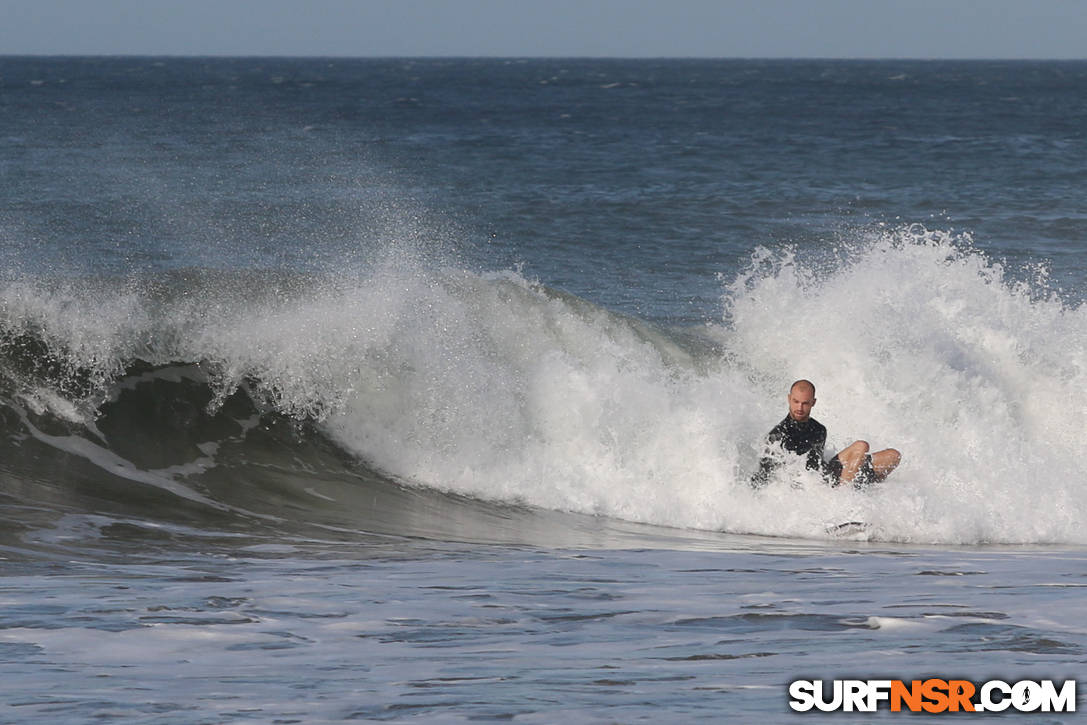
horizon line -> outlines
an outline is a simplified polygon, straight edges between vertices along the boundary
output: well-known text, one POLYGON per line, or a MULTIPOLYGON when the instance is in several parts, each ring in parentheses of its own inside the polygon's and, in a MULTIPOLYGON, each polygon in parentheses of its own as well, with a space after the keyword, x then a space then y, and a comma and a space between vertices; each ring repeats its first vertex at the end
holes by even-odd
POLYGON ((27 53, 0 53, 0 59, 19 58, 147 58, 184 59, 273 59, 296 60, 498 60, 502 61, 567 60, 591 61, 596 60, 643 61, 821 61, 960 62, 1085 62, 1087 57, 1047 57, 953 56, 949 57, 929 56, 764 56, 658 55, 648 56, 564 55, 476 55, 448 54, 420 55, 375 54, 359 55, 342 54, 234 53, 152 53, 130 52, 108 53, 69 53, 31 52, 27 53))

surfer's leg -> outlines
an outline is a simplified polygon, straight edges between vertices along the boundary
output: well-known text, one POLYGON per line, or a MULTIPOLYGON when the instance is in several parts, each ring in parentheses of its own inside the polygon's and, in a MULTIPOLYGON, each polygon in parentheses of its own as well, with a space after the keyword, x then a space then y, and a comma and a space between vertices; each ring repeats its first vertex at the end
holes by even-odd
POLYGON ((871 465, 877 477, 876 481, 881 481, 887 477, 899 464, 901 460, 901 455, 899 451, 895 449, 890 448, 871 454, 871 465))
POLYGON ((869 451, 869 444, 865 441, 855 441, 837 454, 836 458, 841 462, 841 468, 840 481, 847 482, 852 482, 864 461, 869 451))

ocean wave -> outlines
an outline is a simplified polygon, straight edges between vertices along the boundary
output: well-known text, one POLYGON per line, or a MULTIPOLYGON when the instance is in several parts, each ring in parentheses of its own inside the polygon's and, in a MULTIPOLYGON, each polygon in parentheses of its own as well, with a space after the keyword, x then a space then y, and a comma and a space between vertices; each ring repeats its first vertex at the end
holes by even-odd
POLYGON ((55 487, 128 491, 111 496, 138 516, 141 497, 253 520, 317 523, 408 535, 454 535, 440 524, 442 507, 470 512, 456 535, 479 539, 505 519, 493 512, 509 505, 672 527, 780 536, 825 537, 828 524, 863 519, 872 538, 916 542, 1083 542, 1085 450, 1065 400, 1087 379, 1087 314, 1036 284, 1017 282, 962 237, 915 227, 876 230, 830 253, 759 249, 743 273, 724 283, 722 321, 696 330, 664 330, 537 284, 516 272, 482 274, 394 256, 365 273, 316 276, 186 270, 147 279, 16 279, 0 290, 0 385, 8 431, 3 467, 15 479, 53 480, 55 487), (799 376, 817 381, 821 403, 814 414, 831 429, 831 448, 859 437, 904 451, 906 461, 890 480, 866 494, 782 480, 757 493, 747 486, 765 431, 784 414, 783 391, 799 376), (380 516, 364 501, 372 490, 383 490, 380 516), (412 507, 433 511, 420 525, 412 507), (58 454, 73 465, 58 469, 58 454))

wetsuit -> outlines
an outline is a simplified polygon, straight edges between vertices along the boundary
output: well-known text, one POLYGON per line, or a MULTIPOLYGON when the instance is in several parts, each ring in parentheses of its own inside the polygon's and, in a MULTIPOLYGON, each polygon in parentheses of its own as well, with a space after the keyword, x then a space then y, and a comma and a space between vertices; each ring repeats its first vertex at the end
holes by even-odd
MULTIPOLYGON (((750 480, 753 488, 761 488, 766 485, 772 472, 782 464, 780 457, 772 454, 777 448, 805 458, 805 468, 819 472, 831 486, 839 486, 843 465, 836 454, 829 462, 823 460, 827 433, 826 428, 811 417, 805 422, 795 421, 791 416, 787 416, 767 435, 765 455, 760 459, 759 468, 750 480)), ((853 481, 854 488, 862 488, 879 479, 872 468, 871 457, 867 455, 853 481)))
MULTIPOLYGON (((805 422, 796 421, 791 416, 787 416, 769 432, 766 442, 766 454, 760 459, 759 468, 752 479, 752 486, 758 489, 767 484, 770 474, 781 465, 781 459, 771 454, 777 447, 792 454, 804 456, 806 469, 827 473, 827 466, 823 459, 827 433, 826 428, 811 417, 805 422)), ((837 469, 840 476, 840 464, 837 469)))

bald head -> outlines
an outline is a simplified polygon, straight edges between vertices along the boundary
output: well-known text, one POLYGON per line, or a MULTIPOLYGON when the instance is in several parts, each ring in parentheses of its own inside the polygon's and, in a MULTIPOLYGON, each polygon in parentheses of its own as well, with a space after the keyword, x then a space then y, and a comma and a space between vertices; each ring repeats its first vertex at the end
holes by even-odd
POLYGON ((805 379, 801 379, 794 382, 790 388, 790 393, 800 390, 809 393, 813 398, 815 395, 815 387, 813 383, 805 379))

